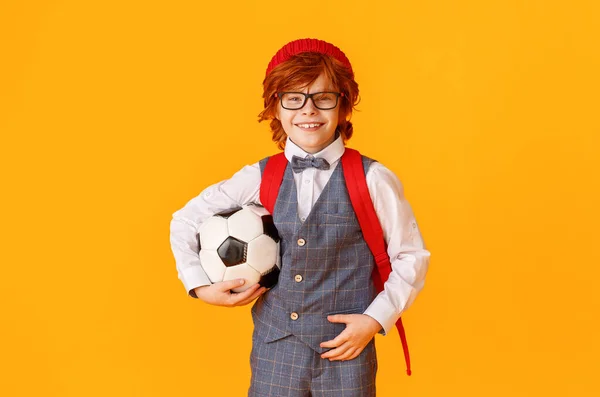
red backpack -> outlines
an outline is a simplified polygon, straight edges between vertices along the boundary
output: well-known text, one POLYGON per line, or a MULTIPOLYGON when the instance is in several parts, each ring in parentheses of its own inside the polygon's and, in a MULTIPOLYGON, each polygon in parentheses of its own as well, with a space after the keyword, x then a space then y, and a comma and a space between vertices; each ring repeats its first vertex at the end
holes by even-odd
MULTIPOLYGON (((374 257, 376 264, 373 274, 373 280, 378 293, 383 291, 383 286, 391 271, 391 265, 381 227, 369 193, 360 153, 353 149, 346 148, 341 160, 348 192, 365 240, 374 257)), ((263 206, 271 213, 273 212, 287 163, 284 153, 279 153, 269 158, 263 172, 260 190, 260 198, 263 206)), ((402 343, 407 369, 407 374, 411 375, 409 352, 404 328, 400 317, 396 324, 402 343)))

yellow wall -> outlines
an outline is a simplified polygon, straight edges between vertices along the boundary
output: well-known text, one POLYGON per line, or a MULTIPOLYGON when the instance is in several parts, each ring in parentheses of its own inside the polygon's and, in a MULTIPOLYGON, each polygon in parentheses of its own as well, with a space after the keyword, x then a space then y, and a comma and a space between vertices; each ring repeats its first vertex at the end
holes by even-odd
POLYGON ((398 334, 377 338, 380 361, 379 396, 599 396, 600 315, 598 232, 600 222, 599 33, 600 8, 596 1, 441 1, 308 1, 293 2, 1 1, 0 8, 0 165, 2 172, 1 327, 0 395, 11 396, 243 396, 248 386, 251 327, 249 308, 219 309, 188 298, 177 276, 168 240, 170 215, 208 185, 277 150, 269 140, 268 125, 255 122, 261 109, 261 84, 269 58, 286 42, 300 37, 317 37, 337 44, 351 58, 361 90, 360 112, 354 115, 355 137, 349 143, 395 171, 403 182, 433 259, 424 291, 404 317, 412 354, 414 375, 406 378, 398 334))

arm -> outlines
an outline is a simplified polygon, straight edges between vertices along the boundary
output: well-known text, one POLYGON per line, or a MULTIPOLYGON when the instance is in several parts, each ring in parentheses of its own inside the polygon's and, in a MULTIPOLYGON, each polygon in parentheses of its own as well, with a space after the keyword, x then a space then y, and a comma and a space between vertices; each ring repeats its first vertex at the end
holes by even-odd
POLYGON ((384 289, 374 300, 365 313, 379 322, 383 328, 383 334, 389 332, 403 312, 413 303, 419 292, 423 289, 430 258, 430 253, 426 248, 411 207, 404 195, 403 186, 394 173, 379 163, 373 163, 370 167, 366 176, 370 193, 377 215, 382 227, 392 268, 389 278, 384 285, 384 289))
POLYGON ((363 314, 338 315, 328 316, 329 321, 347 324, 345 330, 332 340, 321 343, 322 347, 333 349, 320 356, 332 360, 351 360, 358 356, 377 332, 388 333, 402 313, 410 306, 424 285, 424 280, 428 267, 430 253, 426 250, 412 210, 403 193, 403 188, 397 177, 389 170, 379 163, 373 163, 368 170, 366 177, 368 188, 387 244, 392 270, 382 290, 363 314))
POLYGON ((199 249, 196 237, 199 226, 208 218, 216 213, 254 202, 259 204, 259 192, 261 176, 258 162, 242 169, 229 179, 210 186, 188 202, 184 207, 173 214, 170 226, 170 241, 179 277, 190 296, 201 299, 209 303, 229 306, 240 304, 257 292, 258 288, 254 287, 239 294, 232 294, 228 291, 235 286, 235 280, 226 284, 218 283, 212 284, 200 264, 198 253, 199 249), (214 295, 220 295, 219 299, 214 295))

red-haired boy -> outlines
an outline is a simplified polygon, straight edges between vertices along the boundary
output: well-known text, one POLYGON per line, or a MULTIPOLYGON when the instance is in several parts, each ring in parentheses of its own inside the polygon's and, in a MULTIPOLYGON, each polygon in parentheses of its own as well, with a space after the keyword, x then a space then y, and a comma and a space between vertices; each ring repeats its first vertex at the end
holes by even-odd
POLYGON ((260 195, 261 177, 268 159, 243 168, 229 179, 209 187, 174 214, 171 224, 171 242, 179 276, 189 294, 211 304, 226 306, 246 305, 258 298, 252 308, 254 327, 251 360, 252 377, 249 396, 374 396, 377 365, 374 334, 389 332, 398 318, 412 303, 424 285, 430 254, 425 247, 412 210, 404 196, 402 184, 389 169, 367 157, 362 158, 369 193, 382 228, 392 269, 383 291, 377 294, 372 277, 375 261, 365 241, 350 199, 340 160, 345 150, 345 142, 353 135, 352 111, 358 102, 359 91, 350 62, 342 51, 332 44, 316 39, 300 39, 288 43, 275 54, 268 66, 263 84, 264 109, 259 116, 259 121, 271 120, 272 138, 284 152, 288 161, 272 215, 281 238, 282 265, 278 283, 268 291, 257 284, 236 295, 230 290, 244 281, 236 280, 212 284, 201 267, 195 235, 200 224, 214 213, 252 203, 261 204, 260 195))

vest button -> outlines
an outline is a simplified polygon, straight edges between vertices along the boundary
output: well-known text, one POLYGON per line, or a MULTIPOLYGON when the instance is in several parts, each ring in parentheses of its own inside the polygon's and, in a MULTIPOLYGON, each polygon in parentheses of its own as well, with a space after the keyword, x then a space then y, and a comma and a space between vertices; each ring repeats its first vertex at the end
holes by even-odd
POLYGON ((295 281, 299 283, 300 282, 304 279, 303 278, 302 276, 298 274, 299 275, 297 275, 294 277, 295 281))
POLYGON ((300 238, 301 239, 298 239, 297 243, 299 246, 303 246, 307 243, 306 242, 304 239, 300 238))
POLYGON ((298 315, 296 312, 292 312, 290 316, 291 319, 293 320, 297 320, 299 316, 298 315))

